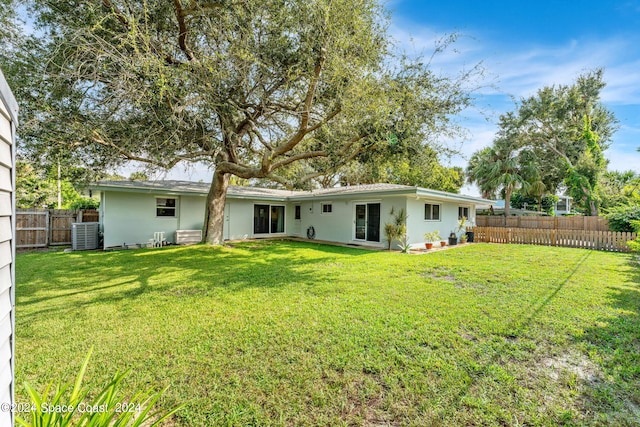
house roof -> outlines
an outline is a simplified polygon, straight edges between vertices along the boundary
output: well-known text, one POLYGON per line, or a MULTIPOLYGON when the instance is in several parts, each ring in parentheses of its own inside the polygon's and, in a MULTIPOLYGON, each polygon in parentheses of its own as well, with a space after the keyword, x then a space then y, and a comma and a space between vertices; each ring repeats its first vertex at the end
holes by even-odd
MULTIPOLYGON (((296 191, 244 186, 228 186, 227 198, 252 199, 270 199, 287 201, 339 198, 346 198, 358 195, 375 196, 391 195, 410 196, 446 201, 451 200, 467 202, 475 204, 493 204, 493 201, 475 197, 428 189, 420 187, 392 184, 379 183, 372 184, 338 187, 308 191, 296 191)), ((138 192, 161 194, 177 194, 207 195, 211 183, 183 181, 165 180, 163 181, 101 181, 91 186, 92 189, 103 191, 115 191, 138 192)))
POLYGON ((3 74, 0 69, 0 103, 4 104, 0 108, 8 114, 11 121, 13 121, 16 127, 18 126, 18 111, 19 109, 18 104, 3 74))
MULTIPOLYGON (((159 194, 189 194, 206 196, 212 183, 171 180, 149 181, 126 181, 100 181, 90 186, 90 188, 101 191, 114 191, 139 192, 159 194)), ((300 192, 285 190, 243 186, 229 186, 227 196, 233 198, 274 198, 283 199, 300 192)))

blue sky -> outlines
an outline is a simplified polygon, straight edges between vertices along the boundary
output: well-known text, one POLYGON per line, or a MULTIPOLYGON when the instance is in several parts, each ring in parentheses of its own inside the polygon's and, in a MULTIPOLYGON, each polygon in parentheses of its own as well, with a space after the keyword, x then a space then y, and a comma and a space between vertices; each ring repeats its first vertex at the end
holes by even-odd
POLYGON ((490 144, 494 135, 499 114, 515 109, 514 100, 532 95, 541 87, 556 84, 571 84, 579 74, 598 68, 604 68, 607 85, 602 94, 602 101, 618 118, 620 126, 606 155, 610 162, 609 169, 640 171, 640 152, 636 151, 640 144, 640 1, 575 0, 539 1, 474 1, 450 0, 437 2, 414 0, 390 0, 386 6, 392 12, 390 32, 399 46, 411 54, 430 54, 437 39, 448 33, 458 33, 460 37, 454 46, 456 51, 444 54, 433 63, 435 70, 450 74, 481 61, 486 71, 485 85, 475 93, 477 107, 466 111, 458 120, 468 130, 467 139, 458 143, 464 155, 444 162, 455 165, 464 166, 469 155, 478 149, 490 144))

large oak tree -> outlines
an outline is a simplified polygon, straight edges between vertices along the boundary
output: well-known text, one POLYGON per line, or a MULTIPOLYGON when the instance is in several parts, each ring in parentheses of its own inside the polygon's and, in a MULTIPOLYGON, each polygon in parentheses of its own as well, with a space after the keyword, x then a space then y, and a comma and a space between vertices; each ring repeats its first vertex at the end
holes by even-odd
POLYGON ((389 143, 389 135, 410 128, 417 130, 442 122, 468 103, 469 97, 448 79, 435 76, 425 64, 392 60, 385 11, 375 0, 223 0, 217 1, 33 0, 33 10, 42 44, 31 65, 41 80, 31 88, 38 106, 33 110, 26 142, 33 151, 55 150, 69 152, 92 163, 107 166, 133 160, 168 169, 181 162, 208 162, 214 171, 206 208, 205 240, 213 245, 223 240, 223 210, 230 177, 269 180, 285 185, 311 178, 290 172, 298 165, 322 159, 327 172, 350 162, 365 150, 389 143))

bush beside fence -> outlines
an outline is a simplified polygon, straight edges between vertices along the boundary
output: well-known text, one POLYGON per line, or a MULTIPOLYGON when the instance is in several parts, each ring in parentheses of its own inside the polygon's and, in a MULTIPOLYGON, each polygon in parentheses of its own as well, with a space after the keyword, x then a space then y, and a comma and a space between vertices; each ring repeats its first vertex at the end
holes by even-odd
POLYGON ((575 230, 559 229, 544 229, 493 227, 481 227, 477 226, 470 229, 474 232, 474 242, 501 243, 526 244, 552 246, 557 246, 621 252, 630 252, 627 242, 636 238, 636 233, 604 231, 575 230))

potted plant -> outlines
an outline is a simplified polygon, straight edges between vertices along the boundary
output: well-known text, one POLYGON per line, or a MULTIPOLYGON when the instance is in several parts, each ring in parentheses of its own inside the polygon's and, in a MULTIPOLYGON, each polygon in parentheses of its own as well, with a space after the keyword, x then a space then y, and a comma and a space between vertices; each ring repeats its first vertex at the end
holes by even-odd
POLYGON ((460 237, 460 243, 466 243, 467 239, 466 232, 465 234, 466 228, 467 218, 463 216, 463 217, 459 219, 458 223, 457 232, 459 233, 460 237))
POLYGON ((452 231, 449 236, 448 240, 448 244, 451 246, 456 245, 458 240, 455 231, 452 231))
POLYGON ((425 233, 424 236, 426 242, 425 245, 426 249, 430 249, 433 247, 433 243, 440 240, 441 238, 438 230, 434 230, 434 231, 425 233))

